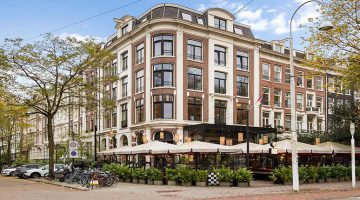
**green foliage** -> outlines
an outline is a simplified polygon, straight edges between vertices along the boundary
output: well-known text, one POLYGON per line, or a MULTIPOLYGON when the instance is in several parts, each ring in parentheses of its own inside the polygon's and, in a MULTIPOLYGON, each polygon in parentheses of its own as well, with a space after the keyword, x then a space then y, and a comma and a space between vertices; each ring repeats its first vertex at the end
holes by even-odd
POLYGON ((309 179, 309 175, 307 166, 301 165, 299 168, 299 180, 302 181, 307 181, 309 179))
POLYGON ((176 169, 178 176, 178 180, 183 183, 187 183, 192 182, 196 180, 196 171, 185 167, 180 167, 176 168, 176 169))
POLYGON ((197 170, 196 172, 195 170, 196 176, 195 181, 198 182, 205 182, 207 181, 208 171, 206 170, 197 170))
POLYGON ((314 166, 309 166, 308 169, 308 173, 309 179, 311 179, 315 181, 319 178, 318 169, 318 167, 314 166))
POLYGON ((175 181, 180 181, 179 175, 177 170, 175 169, 170 168, 166 168, 166 177, 168 180, 175 181))
POLYGON ((359 177, 360 177, 360 166, 356 166, 355 173, 356 171, 356 176, 359 177))
POLYGON ((269 178, 274 182, 272 183, 285 184, 283 183, 288 182, 292 181, 292 169, 291 167, 287 167, 284 166, 274 169, 269 178))
POLYGON ((330 178, 331 176, 331 167, 329 166, 325 165, 323 166, 319 166, 318 171, 319 179, 323 179, 330 178))
POLYGON ((150 168, 145 171, 146 177, 148 180, 152 180, 159 181, 163 179, 163 175, 161 171, 162 170, 160 170, 156 168, 150 168))
POLYGON ((245 168, 241 168, 235 171, 234 172, 234 180, 238 182, 249 182, 253 179, 253 175, 252 171, 245 168))
POLYGON ((21 155, 17 157, 13 163, 13 165, 18 166, 18 165, 22 165, 28 163, 28 160, 25 156, 21 155))
POLYGON ((213 170, 216 174, 220 182, 230 182, 232 181, 234 177, 234 173, 233 170, 227 167, 222 166, 221 168, 217 169, 213 169, 213 170))
POLYGON ((107 171, 118 176, 120 179, 124 179, 131 178, 131 171, 129 167, 127 166, 115 163, 110 163, 112 164, 105 164, 102 168, 103 171, 107 171))

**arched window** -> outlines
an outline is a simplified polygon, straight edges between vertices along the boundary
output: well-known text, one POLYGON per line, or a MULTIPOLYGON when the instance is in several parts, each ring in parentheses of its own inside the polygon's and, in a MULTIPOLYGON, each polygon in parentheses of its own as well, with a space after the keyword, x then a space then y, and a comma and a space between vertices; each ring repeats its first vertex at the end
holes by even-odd
POLYGON ((106 149, 106 138, 103 138, 101 141, 101 144, 100 148, 101 146, 100 151, 105 151, 106 149))
POLYGON ((136 145, 139 145, 144 144, 143 137, 143 133, 142 132, 138 132, 136 135, 136 145))
POLYGON ((154 132, 153 136, 154 138, 154 140, 159 140, 157 141, 165 142, 173 144, 174 142, 174 138, 172 133, 167 131, 157 131, 159 132, 154 132))
POLYGON ((111 139, 111 142, 112 146, 111 144, 112 148, 117 148, 117 140, 115 136, 114 135, 111 139))
POLYGON ((124 136, 121 136, 120 141, 122 146, 128 146, 128 139, 126 135, 122 135, 124 136))

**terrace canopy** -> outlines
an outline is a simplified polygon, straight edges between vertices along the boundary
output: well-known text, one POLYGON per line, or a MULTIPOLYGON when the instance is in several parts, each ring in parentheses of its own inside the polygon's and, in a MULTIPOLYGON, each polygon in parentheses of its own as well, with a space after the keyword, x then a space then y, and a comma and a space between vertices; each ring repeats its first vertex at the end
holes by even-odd
POLYGON ((169 153, 192 153, 190 152, 197 153, 214 153, 218 152, 229 153, 241 152, 243 150, 239 147, 237 148, 233 148, 229 146, 227 146, 216 144, 199 141, 191 141, 193 142, 184 143, 179 145, 175 145, 175 146, 169 149, 169 153))
MULTIPOLYGON (((262 145, 250 142, 249 143, 249 153, 268 153, 269 149, 266 145, 262 145)), ((241 149, 241 153, 247 153, 247 143, 245 142, 243 143, 231 146, 229 146, 230 149, 234 149, 236 150, 241 149)), ((238 153, 238 152, 239 151, 235 152, 238 153)))
MULTIPOLYGON (((332 142, 324 142, 314 146, 322 147, 320 148, 327 149, 329 151, 340 154, 342 153, 347 154, 347 153, 351 153, 351 146, 346 145, 338 143, 332 142)), ((360 153, 360 148, 356 147, 355 149, 355 153, 360 153)))
MULTIPOLYGON (((332 151, 326 148, 315 145, 306 144, 306 143, 297 142, 297 149, 298 153, 303 154, 310 153, 327 154, 331 154, 332 152, 332 151)), ((291 153, 292 151, 291 144, 291 140, 284 140, 277 142, 276 148, 278 149, 278 153, 291 153)), ((268 145, 264 145, 267 149, 271 148, 270 144, 266 144, 268 145)))
POLYGON ((156 141, 151 141, 147 142, 147 143, 132 147, 131 152, 133 154, 165 154, 170 152, 168 151, 176 146, 176 145, 171 144, 154 140, 156 141))

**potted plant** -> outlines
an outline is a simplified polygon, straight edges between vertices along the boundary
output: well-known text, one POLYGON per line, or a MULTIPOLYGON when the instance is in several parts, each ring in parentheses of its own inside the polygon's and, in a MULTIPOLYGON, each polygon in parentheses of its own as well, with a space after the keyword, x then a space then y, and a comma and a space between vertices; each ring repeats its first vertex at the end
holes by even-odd
POLYGON ((181 183, 182 186, 191 186, 193 181, 195 181, 195 179, 196 175, 194 170, 189 169, 185 167, 179 167, 178 169, 177 167, 179 179, 181 183))
POLYGON ((138 179, 140 184, 146 184, 146 171, 142 168, 138 168, 138 179))
POLYGON ((328 166, 319 166, 318 169, 318 182, 320 183, 324 183, 326 179, 330 177, 329 174, 329 170, 328 166))
POLYGON ((308 172, 308 170, 306 166, 301 165, 299 168, 299 182, 302 184, 307 181, 308 181, 309 177, 308 172))
POLYGON ((355 168, 356 172, 356 179, 359 180, 360 180, 360 166, 356 166, 356 170, 355 168))
POLYGON ((178 171, 175 169, 170 168, 166 168, 166 172, 167 184, 173 186, 177 185, 178 180, 179 182, 178 177, 179 179, 178 171))
POLYGON ((351 164, 350 166, 346 167, 346 174, 345 179, 346 181, 350 181, 352 176, 352 171, 351 164))
POLYGON ((339 179, 338 170, 337 166, 333 165, 330 167, 330 176, 332 180, 332 182, 338 182, 339 179))
POLYGON ((156 168, 152 168, 152 177, 151 177, 154 182, 154 185, 163 185, 163 176, 162 171, 156 168))
POLYGON ((233 181, 234 174, 232 169, 222 166, 222 167, 218 169, 214 169, 214 173, 215 172, 217 176, 219 181, 219 185, 223 187, 227 187, 231 186, 231 182, 233 181))
POLYGON ((319 176, 318 174, 318 170, 317 167, 313 166, 309 166, 308 169, 308 183, 312 183, 316 182, 319 176))
POLYGON ((290 167, 285 167, 284 166, 274 169, 269 178, 274 182, 272 183, 281 184, 290 185, 292 181, 292 168, 290 167))
POLYGON ((234 179, 239 187, 245 187, 249 186, 252 179, 253 179, 253 175, 251 171, 245 168, 241 168, 234 172, 234 179))
POLYGON ((131 177, 132 175, 132 183, 139 183, 139 176, 141 172, 141 169, 139 168, 135 168, 131 170, 131 175, 132 173, 131 177))
POLYGON ((196 182, 196 186, 201 187, 205 187, 207 183, 207 181, 208 171, 206 170, 200 170, 196 171, 196 176, 195 180, 196 182))

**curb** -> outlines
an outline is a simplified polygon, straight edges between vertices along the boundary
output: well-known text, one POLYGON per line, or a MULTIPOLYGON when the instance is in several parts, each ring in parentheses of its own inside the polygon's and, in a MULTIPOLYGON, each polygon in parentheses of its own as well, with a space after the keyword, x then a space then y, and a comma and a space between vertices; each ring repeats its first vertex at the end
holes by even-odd
POLYGON ((61 183, 57 182, 50 181, 42 179, 27 179, 27 181, 31 181, 34 182, 47 184, 51 185, 55 185, 61 187, 70 188, 68 189, 73 189, 81 191, 88 191, 88 189, 86 188, 75 186, 69 185, 65 185, 61 183))

